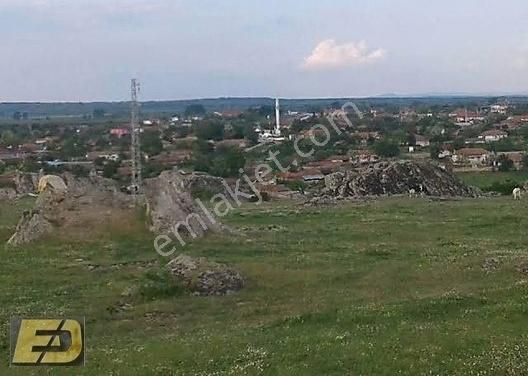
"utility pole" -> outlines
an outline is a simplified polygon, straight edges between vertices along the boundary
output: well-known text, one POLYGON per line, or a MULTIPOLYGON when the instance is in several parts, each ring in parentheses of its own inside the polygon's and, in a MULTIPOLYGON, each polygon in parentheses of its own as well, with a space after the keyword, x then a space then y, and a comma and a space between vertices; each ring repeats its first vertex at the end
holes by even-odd
POLYGON ((132 79, 131 82, 131 153, 132 169, 131 190, 134 197, 134 202, 137 206, 138 200, 138 195, 142 194, 141 188, 142 184, 141 161, 140 134, 139 113, 139 107, 138 96, 140 89, 140 85, 137 79, 132 79))

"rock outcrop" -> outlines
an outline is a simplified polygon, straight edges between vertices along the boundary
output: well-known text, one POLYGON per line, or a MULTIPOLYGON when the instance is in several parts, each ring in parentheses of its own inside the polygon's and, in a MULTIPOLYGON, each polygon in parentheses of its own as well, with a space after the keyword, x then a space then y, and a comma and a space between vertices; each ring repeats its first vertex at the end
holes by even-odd
POLYGON ((195 237, 203 236, 207 231, 218 232, 223 230, 222 226, 216 221, 211 221, 201 208, 196 205, 189 191, 189 183, 186 176, 176 171, 164 171, 159 177, 151 179, 145 180, 144 184, 145 198, 147 206, 147 213, 150 220, 150 230, 155 233, 170 233, 179 222, 186 222, 195 237))
POLYGON ((26 195, 30 193, 35 193, 37 190, 39 180, 41 175, 34 173, 30 173, 16 172, 14 179, 15 188, 17 192, 17 195, 26 195))
POLYGON ((427 196, 470 197, 477 197, 480 193, 478 189, 468 186, 451 173, 430 163, 420 163, 408 161, 401 162, 382 162, 360 169, 334 173, 326 177, 325 181, 326 187, 324 194, 336 197, 355 197, 389 195, 408 194, 411 189, 418 194, 422 193, 427 196))
POLYGON ((15 189, 13 188, 0 188, 0 201, 10 201, 16 199, 17 195, 17 193, 15 189))
POLYGON ((203 296, 224 295, 238 291, 243 288, 245 283, 243 278, 239 272, 228 266, 212 262, 204 258, 195 258, 185 255, 180 255, 167 264, 168 271, 178 280, 185 285, 188 290, 194 294, 203 296))
MULTIPOLYGON (((61 177, 51 175, 43 176, 33 189, 40 191, 33 210, 26 212, 21 219, 14 234, 8 243, 16 246, 28 243, 38 239, 58 228, 67 228, 100 225, 105 218, 114 218, 120 215, 132 215, 133 201, 132 196, 122 193, 114 180, 94 176, 79 178, 67 173, 61 177)), ((199 188, 210 183, 210 179, 193 178, 175 171, 165 171, 158 177, 144 181, 144 191, 150 230, 158 234, 174 235, 174 228, 180 224, 177 235, 191 234, 194 238, 203 236, 208 232, 218 232, 229 230, 219 223, 211 214, 196 204, 189 191, 198 184, 199 188)), ((214 189, 221 189, 218 184, 214 189)), ((13 191, 4 194, 12 195, 13 191)))
POLYGON ((179 174, 182 176, 183 184, 184 189, 188 191, 194 197, 199 197, 203 196, 210 197, 216 194, 220 193, 228 197, 230 197, 226 190, 225 180, 222 178, 213 176, 203 173, 198 173, 194 172, 189 174, 179 174))
POLYGON ((41 238, 57 229, 83 228, 100 225, 106 217, 116 216, 114 211, 129 211, 132 202, 130 197, 121 193, 113 181, 98 177, 82 178, 76 178, 69 174, 65 174, 63 178, 51 175, 43 177, 37 185, 40 192, 33 209, 24 213, 18 224, 15 232, 8 242, 9 245, 18 246, 32 242, 41 238))

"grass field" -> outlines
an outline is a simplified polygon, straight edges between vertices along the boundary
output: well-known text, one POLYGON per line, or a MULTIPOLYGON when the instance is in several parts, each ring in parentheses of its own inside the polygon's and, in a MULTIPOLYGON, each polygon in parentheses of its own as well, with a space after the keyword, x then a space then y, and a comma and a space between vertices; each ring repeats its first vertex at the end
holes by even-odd
POLYGON ((528 171, 512 171, 510 172, 473 172, 459 173, 458 176, 467 184, 478 187, 482 189, 486 189, 492 186, 497 183, 504 184, 508 182, 512 182, 517 184, 521 186, 528 181, 528 171))
MULTIPOLYGON (((211 236, 188 245, 183 252, 233 264, 247 276, 249 286, 240 293, 224 297, 194 297, 159 286, 151 276, 156 267, 152 262, 168 262, 158 257, 151 245, 152 237, 143 230, 139 220, 116 224, 68 239, 64 234, 19 250, 0 248, 0 375, 426 375, 528 375, 528 277, 516 268, 528 260, 527 201, 515 203, 508 198, 439 202, 395 198, 326 208, 306 208, 293 204, 269 204, 243 207, 225 221, 242 232, 241 236, 211 236), (12 315, 47 317, 86 316, 87 362, 85 368, 8 369, 8 321, 12 315)), ((20 213, 30 202, 0 204, 0 242, 8 238, 20 213)))

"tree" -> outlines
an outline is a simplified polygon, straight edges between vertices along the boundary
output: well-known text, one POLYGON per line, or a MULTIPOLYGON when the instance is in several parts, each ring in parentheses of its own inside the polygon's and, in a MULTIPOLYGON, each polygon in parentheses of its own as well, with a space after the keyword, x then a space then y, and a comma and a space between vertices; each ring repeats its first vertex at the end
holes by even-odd
POLYGON ((528 154, 527 154, 523 157, 522 166, 523 170, 528 170, 528 154))
POLYGON ((439 159, 439 155, 441 151, 441 148, 439 144, 432 144, 430 148, 430 153, 431 159, 435 160, 439 159))
POLYGON ((499 171, 503 172, 507 172, 511 171, 514 167, 514 163, 507 155, 503 154, 497 158, 498 166, 499 171))
POLYGON ((407 142, 409 146, 416 146, 416 138, 415 134, 411 133, 408 133, 407 138, 407 142))
POLYGON ((204 106, 200 104, 192 104, 188 106, 187 106, 185 110, 185 116, 187 117, 198 116, 202 116, 206 114, 206 110, 204 106))
POLYGON ((207 172, 215 176, 226 177, 234 177, 239 175, 239 170, 245 166, 246 160, 244 154, 240 149, 232 147, 220 147, 216 150, 211 150, 204 142, 204 147, 196 148, 193 154, 193 166, 196 171, 207 172))
POLYGON ((151 156, 160 154, 163 150, 163 145, 161 139, 161 135, 159 131, 149 131, 143 133, 141 137, 141 150, 148 155, 151 156))
POLYGON ((246 162, 245 157, 243 153, 240 149, 231 147, 224 148, 220 148, 215 152, 215 156, 212 162, 212 167, 210 171, 213 175, 223 177, 234 177, 239 175, 239 170, 244 167, 246 162))
POLYGON ((98 108, 97 108, 93 110, 92 115, 94 119, 100 119, 104 118, 106 113, 104 109, 98 108))
POLYGON ((195 133, 198 138, 204 140, 213 140, 218 141, 224 139, 224 126, 222 122, 216 121, 203 121, 195 126, 195 133))
POLYGON ((464 147, 465 145, 465 141, 464 139, 459 137, 460 138, 456 138, 453 143, 453 146, 455 150, 458 150, 464 147))
POLYGON ((258 134, 253 126, 248 126, 244 128, 244 133, 245 137, 252 145, 257 144, 258 140, 258 134))
POLYGON ((374 145, 374 150, 375 152, 378 156, 388 158, 397 157, 400 153, 399 145, 396 143, 389 140, 383 140, 376 142, 374 145))
POLYGON ((0 143, 4 146, 9 146, 18 144, 18 139, 14 132, 10 130, 6 130, 1 133, 0 139, 0 143))
POLYGON ((79 158, 85 156, 87 151, 85 144, 76 138, 69 138, 64 141, 62 147, 61 154, 64 159, 79 158))
POLYGON ((103 169, 103 177, 108 178, 113 178, 117 173, 120 166, 120 162, 111 161, 107 161, 104 166, 103 169))

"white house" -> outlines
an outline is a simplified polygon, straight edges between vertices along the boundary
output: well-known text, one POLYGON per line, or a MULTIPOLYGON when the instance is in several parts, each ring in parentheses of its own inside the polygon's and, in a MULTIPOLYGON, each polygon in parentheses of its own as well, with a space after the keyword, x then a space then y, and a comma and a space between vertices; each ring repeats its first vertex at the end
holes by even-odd
POLYGON ((496 129, 492 129, 484 132, 479 136, 479 139, 489 143, 490 142, 496 142, 508 137, 508 133, 504 131, 496 129))

